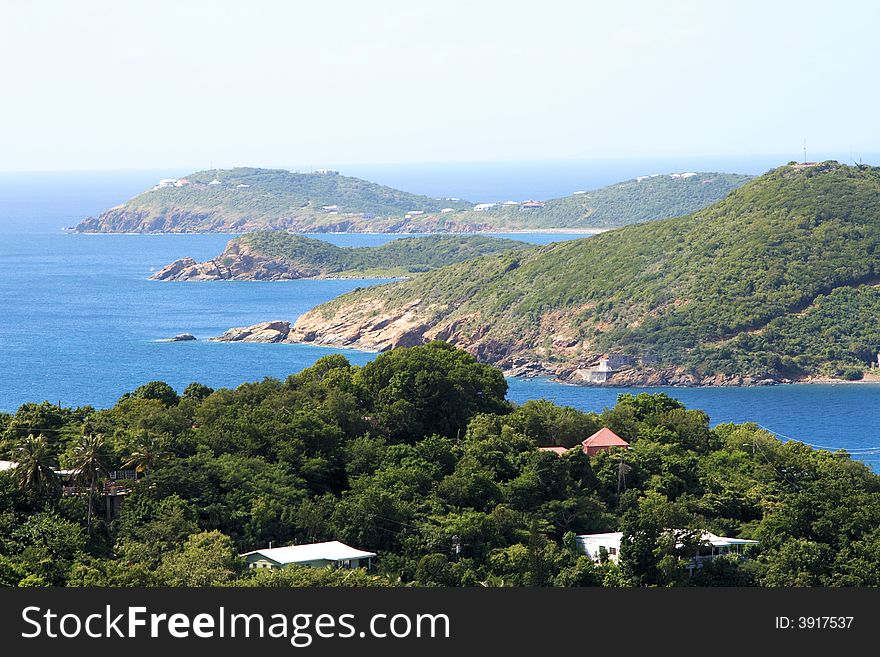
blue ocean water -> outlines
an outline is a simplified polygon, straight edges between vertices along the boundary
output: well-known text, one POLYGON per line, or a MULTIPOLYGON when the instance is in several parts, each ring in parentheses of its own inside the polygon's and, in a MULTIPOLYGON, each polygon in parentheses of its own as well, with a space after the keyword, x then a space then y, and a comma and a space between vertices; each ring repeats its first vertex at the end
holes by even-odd
MULTIPOLYGON (((213 386, 233 386, 267 376, 282 377, 311 365, 320 356, 339 351, 302 345, 221 344, 203 340, 229 328, 272 319, 292 320, 312 307, 356 287, 383 282, 376 280, 295 281, 280 283, 236 282, 174 283, 147 281, 151 271, 183 255, 202 260, 221 252, 230 235, 183 235, 151 236, 62 234, 59 229, 122 201, 152 183, 165 172, 136 172, 121 174, 0 174, 0 411, 12 412, 23 402, 45 400, 70 405, 110 406, 122 394, 149 380, 162 379, 180 390, 193 380, 213 386), (200 339, 196 342, 170 343, 158 341, 186 331, 200 339)), ((880 385, 843 384, 743 388, 665 389, 690 407, 707 410, 713 422, 754 421, 780 434, 825 447, 863 450, 880 445, 880 413, 876 411, 880 385)), ((543 380, 510 380, 509 397, 516 402, 542 397, 585 410, 603 410, 624 390, 566 386, 543 380)), ((396 237, 388 235, 329 235, 322 238, 343 246, 378 245, 396 237)), ((539 243, 575 237, 571 235, 533 234, 513 236, 539 243)), ((344 349, 351 362, 362 364, 375 355, 344 349)), ((860 456, 875 467, 880 456, 863 451, 860 456)))

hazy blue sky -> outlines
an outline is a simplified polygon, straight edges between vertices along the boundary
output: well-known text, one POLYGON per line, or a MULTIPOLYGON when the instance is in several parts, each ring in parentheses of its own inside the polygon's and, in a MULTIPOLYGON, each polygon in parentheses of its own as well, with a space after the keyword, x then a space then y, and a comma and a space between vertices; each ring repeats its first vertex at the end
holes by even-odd
POLYGON ((483 161, 776 154, 798 155, 804 136, 813 152, 880 152, 878 64, 880 60, 880 4, 873 2, 822 2, 552 1, 264 1, 246 0, 106 2, 3 2, 0 9, 0 59, 3 73, 0 106, 0 170, 53 170, 252 165, 315 166, 344 163, 483 161))

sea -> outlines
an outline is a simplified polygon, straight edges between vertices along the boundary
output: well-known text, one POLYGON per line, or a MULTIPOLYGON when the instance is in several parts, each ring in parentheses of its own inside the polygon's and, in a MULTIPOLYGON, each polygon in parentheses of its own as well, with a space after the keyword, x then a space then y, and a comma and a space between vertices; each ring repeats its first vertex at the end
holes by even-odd
MULTIPOLYGON (((0 173, 0 412, 14 412, 21 404, 46 400, 68 406, 110 407, 121 395, 150 380, 164 380, 179 390, 195 380, 216 388, 299 372, 327 353, 342 353, 354 364, 365 364, 376 354, 311 346, 207 342, 229 328, 275 319, 291 320, 317 305, 357 287, 385 283, 381 279, 315 280, 280 282, 159 282, 147 280, 151 272, 184 255, 203 260, 220 253, 232 235, 80 235, 63 233, 61 229, 126 200, 162 178, 186 173, 172 169, 159 171, 47 173, 0 173), (186 332, 197 336, 195 342, 165 342, 167 338, 186 332)), ((806 384, 752 388, 655 388, 709 414, 712 423, 754 421, 785 440, 795 439, 823 449, 846 449, 880 472, 880 384, 806 384)), ((490 201, 557 196, 650 172, 710 168, 757 174, 771 166, 757 161, 736 168, 687 163, 552 163, 502 169, 434 165, 421 168, 384 166, 343 171, 420 193, 490 201)), ((541 397, 586 411, 599 411, 614 404, 619 394, 643 392, 639 389, 591 388, 560 384, 546 379, 509 379, 509 398, 516 404, 541 397)), ((375 234, 314 235, 340 246, 379 245, 400 236, 375 234)), ((539 244, 587 236, 577 234, 527 233, 506 236, 539 244)))

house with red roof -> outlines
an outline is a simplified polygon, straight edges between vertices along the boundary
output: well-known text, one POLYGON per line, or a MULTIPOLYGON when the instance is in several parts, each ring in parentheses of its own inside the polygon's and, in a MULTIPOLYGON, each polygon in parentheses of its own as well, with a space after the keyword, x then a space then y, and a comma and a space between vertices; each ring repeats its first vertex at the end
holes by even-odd
POLYGON ((601 451, 610 451, 614 448, 621 448, 625 449, 629 448, 629 443, 621 438, 609 428, 604 427, 586 439, 581 443, 583 451, 589 456, 593 456, 601 451))

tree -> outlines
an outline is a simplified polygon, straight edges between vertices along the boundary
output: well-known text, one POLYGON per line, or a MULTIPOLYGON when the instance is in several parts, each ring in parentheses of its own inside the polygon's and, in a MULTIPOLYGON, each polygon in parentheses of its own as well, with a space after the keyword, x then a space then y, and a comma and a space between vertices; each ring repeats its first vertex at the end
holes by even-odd
POLYGON ((232 540, 220 532, 215 530, 198 533, 188 537, 180 550, 168 553, 164 556, 158 571, 160 580, 167 586, 202 587, 219 585, 229 583, 241 569, 241 565, 238 561, 232 540))
POLYGON ((100 477, 108 475, 108 462, 106 453, 104 436, 100 434, 90 434, 81 437, 73 447, 73 465, 76 479, 88 484, 88 500, 87 531, 91 533, 93 509, 93 501, 96 485, 100 477))
POLYGON ((161 442, 157 437, 143 431, 138 437, 135 448, 129 456, 128 460, 125 462, 124 467, 134 469, 138 472, 143 472, 147 478, 151 470, 162 460, 168 456, 168 452, 163 450, 161 442))
POLYGON ((381 355, 358 371, 357 382, 363 386, 372 402, 377 421, 385 432, 397 442, 415 442, 434 433, 451 438, 463 435, 469 418, 479 412, 504 413, 510 408, 505 399, 507 384, 499 370, 477 362, 473 356, 446 343, 435 341, 425 345, 409 348, 398 348, 381 355))
POLYGON ((192 382, 186 387, 182 396, 182 399, 188 399, 200 402, 214 392, 215 390, 203 384, 196 382, 192 382))
POLYGON ((166 407, 175 406, 179 403, 180 399, 175 390, 169 385, 162 381, 152 381, 137 388, 131 396, 147 399, 154 399, 163 403, 166 407))
POLYGON ((30 434, 15 451, 15 460, 17 464, 15 470, 19 488, 37 497, 47 496, 57 493, 60 485, 59 478, 55 471, 57 464, 54 458, 50 454, 45 436, 41 434, 36 437, 30 434))

